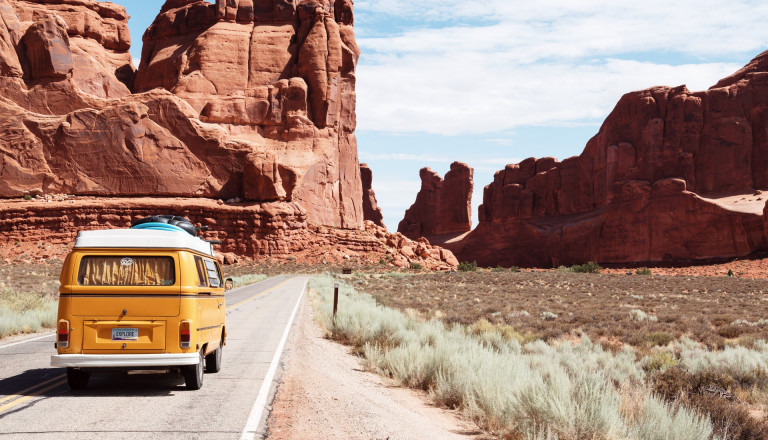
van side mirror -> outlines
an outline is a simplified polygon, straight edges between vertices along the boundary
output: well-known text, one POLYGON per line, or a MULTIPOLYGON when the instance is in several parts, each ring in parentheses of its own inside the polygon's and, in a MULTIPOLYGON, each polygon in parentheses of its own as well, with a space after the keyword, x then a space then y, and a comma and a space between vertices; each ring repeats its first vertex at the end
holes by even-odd
POLYGON ((231 278, 227 278, 225 281, 224 285, 225 291, 228 291, 232 289, 233 287, 233 279, 231 278))

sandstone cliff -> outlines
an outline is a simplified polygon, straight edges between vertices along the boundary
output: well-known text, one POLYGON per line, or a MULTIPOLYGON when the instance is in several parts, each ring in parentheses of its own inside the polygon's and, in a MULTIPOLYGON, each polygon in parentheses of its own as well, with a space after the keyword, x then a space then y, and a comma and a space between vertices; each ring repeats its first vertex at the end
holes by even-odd
MULTIPOLYGON (((342 261, 356 255, 363 261, 446 270, 457 266, 453 254, 388 232, 364 219, 363 192, 355 136, 355 68, 359 54, 354 38, 352 0, 217 0, 215 5, 202 0, 167 0, 146 34, 138 72, 131 62, 127 14, 122 6, 91 0, 0 0, 0 200, 0 255, 15 258, 51 257, 50 246, 66 249, 79 230, 129 226, 134 218, 160 213, 183 215, 212 228, 207 237, 222 239, 221 251, 228 255, 302 257, 307 262, 342 261)), ((365 192, 369 202, 376 203, 372 192, 365 192)))
POLYGON ((404 219, 398 224, 398 231, 408 237, 414 239, 422 237, 432 240, 435 236, 447 234, 461 234, 471 230, 471 198, 473 187, 473 169, 461 162, 453 162, 444 179, 428 167, 420 170, 421 188, 413 205, 406 211, 404 219))
POLYGON ((353 37, 351 2, 319 0, 264 2, 221 0, 215 5, 202 0, 169 0, 144 37, 143 59, 136 73, 128 52, 130 41, 125 10, 120 6, 88 0, 0 0, 0 97, 0 197, 19 197, 26 194, 53 193, 112 196, 184 196, 301 204, 311 224, 362 229, 362 188, 356 150, 354 72, 359 53, 353 37))
POLYGON ((497 172, 491 185, 485 186, 478 227, 460 241, 446 242, 430 237, 445 214, 434 215, 442 207, 453 213, 445 202, 437 202, 434 194, 440 177, 422 169, 422 190, 399 228, 411 237, 422 235, 455 251, 460 259, 488 266, 505 265, 548 267, 593 261, 611 263, 686 261, 743 256, 754 252, 767 250, 765 200, 755 192, 768 187, 768 52, 764 52, 738 72, 706 91, 692 93, 685 87, 656 87, 624 95, 581 155, 559 162, 552 158, 530 158, 497 172))

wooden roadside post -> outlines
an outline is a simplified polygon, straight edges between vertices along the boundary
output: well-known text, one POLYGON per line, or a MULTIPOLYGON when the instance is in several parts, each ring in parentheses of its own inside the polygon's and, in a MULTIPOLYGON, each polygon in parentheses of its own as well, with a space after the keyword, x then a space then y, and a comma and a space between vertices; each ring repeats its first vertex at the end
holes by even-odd
POLYGON ((335 325, 335 320, 337 312, 338 302, 339 284, 335 282, 334 287, 334 293, 333 312, 333 316, 332 320, 335 325))

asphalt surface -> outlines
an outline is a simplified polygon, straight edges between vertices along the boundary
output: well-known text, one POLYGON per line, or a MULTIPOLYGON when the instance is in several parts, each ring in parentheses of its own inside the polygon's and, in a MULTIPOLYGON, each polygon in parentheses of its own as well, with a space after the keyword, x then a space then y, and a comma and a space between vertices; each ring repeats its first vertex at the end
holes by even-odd
POLYGON ((267 411, 263 410, 274 397, 275 381, 272 375, 279 360, 288 329, 307 281, 307 277, 276 277, 227 293, 227 344, 224 348, 222 370, 215 374, 205 374, 203 388, 197 391, 186 391, 182 376, 167 374, 128 375, 122 373, 93 374, 86 390, 72 391, 66 386, 66 369, 50 367, 50 356, 55 354, 53 333, 33 336, 25 339, 0 341, 0 439, 246 439, 263 437, 267 411))

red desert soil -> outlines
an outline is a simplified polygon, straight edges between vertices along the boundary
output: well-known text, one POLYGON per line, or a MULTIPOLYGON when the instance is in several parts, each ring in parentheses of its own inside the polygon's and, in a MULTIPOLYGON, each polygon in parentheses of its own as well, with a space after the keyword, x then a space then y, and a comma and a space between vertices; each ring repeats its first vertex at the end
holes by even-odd
POLYGON ((460 419, 451 411, 431 406, 423 393, 402 388, 392 381, 362 370, 357 358, 350 354, 348 348, 324 338, 313 319, 309 300, 304 300, 290 338, 284 373, 273 404, 273 409, 268 421, 268 440, 342 439, 347 440, 397 439, 432 440, 477 440, 484 438, 474 425, 460 419))

